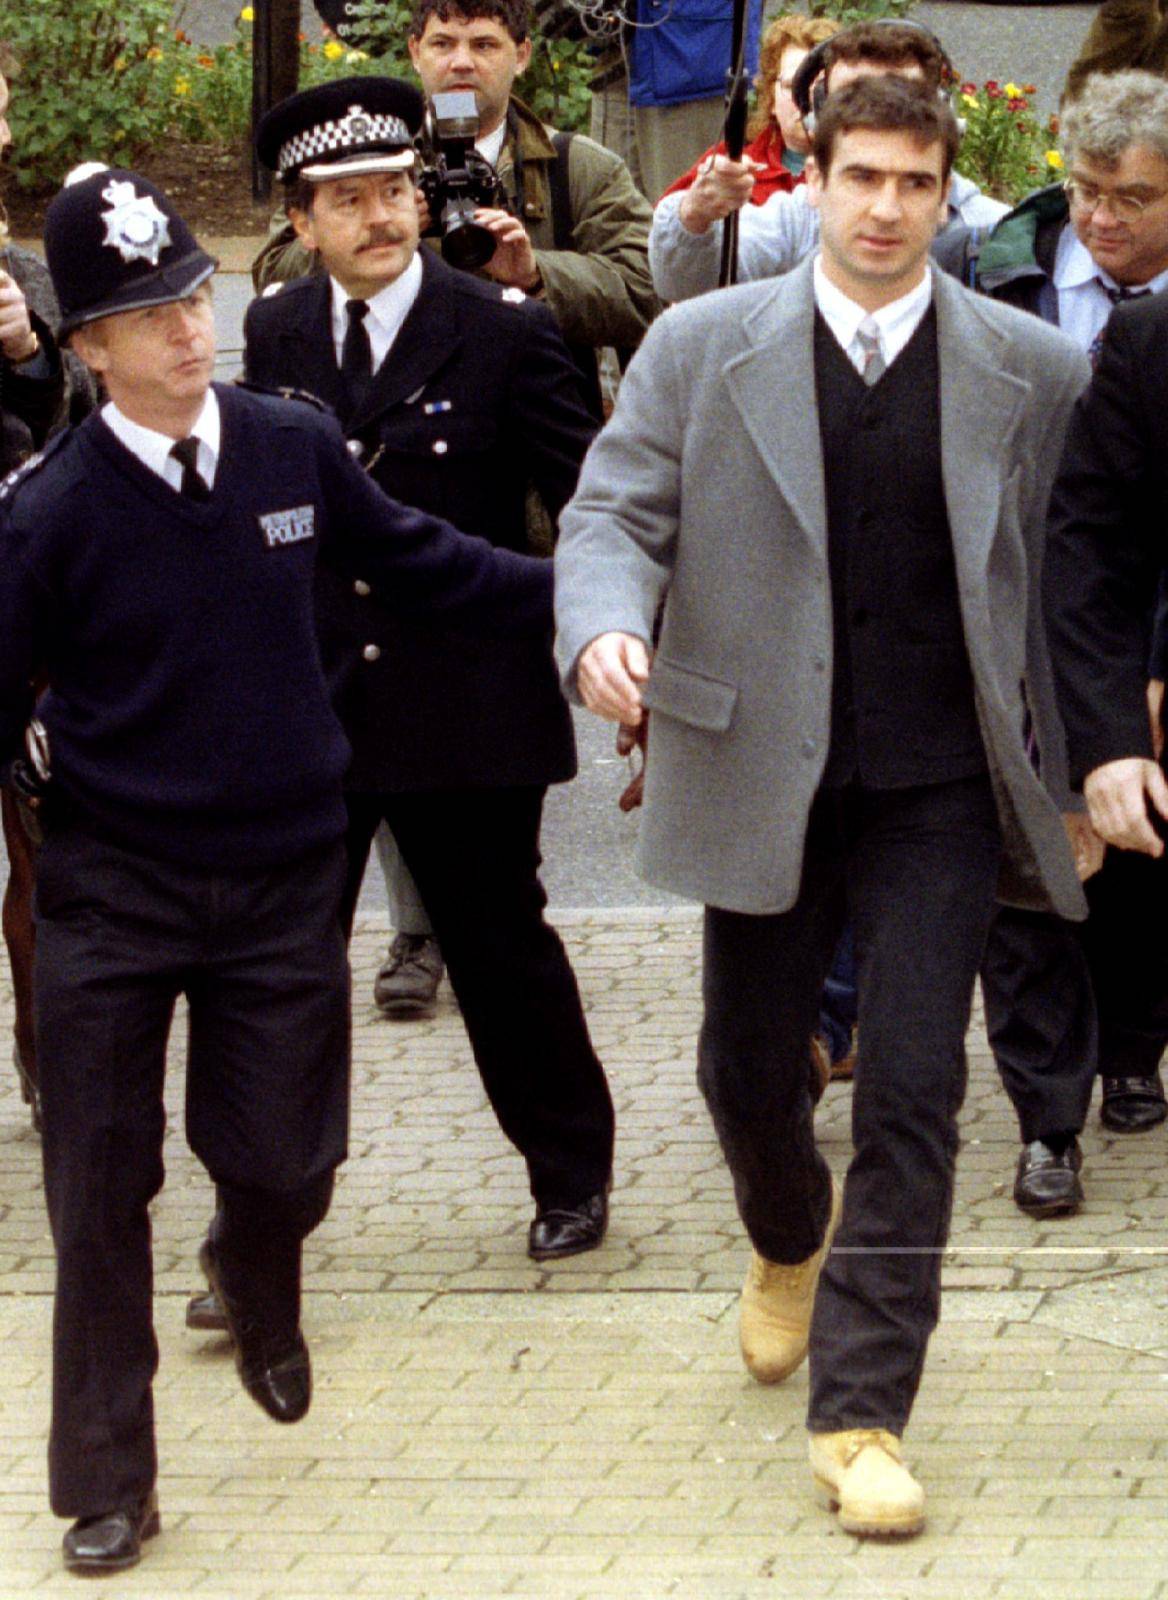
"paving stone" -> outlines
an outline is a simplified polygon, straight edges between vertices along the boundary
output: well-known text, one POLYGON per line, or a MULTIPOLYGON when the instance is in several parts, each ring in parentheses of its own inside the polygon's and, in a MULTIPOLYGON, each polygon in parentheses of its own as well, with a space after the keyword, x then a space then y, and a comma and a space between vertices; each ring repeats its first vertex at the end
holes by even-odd
MULTIPOLYGON (((1085 1133, 1087 1205, 1080 1216, 1040 1226, 1019 1214, 1008 1196, 1018 1137, 975 1017, 953 1239, 941 1265, 947 1291, 906 1448, 930 1495, 927 1532, 909 1545, 870 1545, 847 1536, 811 1496, 804 1428, 806 1369, 775 1391, 753 1385, 739 1366, 734 1309, 748 1250, 694 1077, 699 920, 686 911, 567 915, 561 920, 621 1110, 610 1242, 588 1257, 538 1268, 523 1255, 530 1205, 523 1171, 486 1106, 452 999, 425 1023, 388 1025, 362 1000, 355 1009, 354 1155, 342 1175, 332 1213, 307 1247, 305 1316, 318 1376, 313 1412, 297 1429, 275 1429, 241 1393, 224 1339, 187 1335, 181 1318, 211 1200, 211 1186, 181 1141, 181 1026, 172 1054, 166 1188, 153 1208, 161 1369, 156 1387, 165 1532, 138 1570, 102 1587, 107 1598, 201 1594, 255 1600, 358 1594, 388 1600, 524 1600, 803 1600, 1139 1600, 1168 1597, 1168 1172, 1163 1131, 1129 1141, 1085 1133)), ((39 1190, 39 1150, 8 1074, 0 1084, 0 1337, 8 1360, 0 1397, 0 1595, 78 1593, 58 1564, 61 1527, 43 1505, 52 1253, 39 1190)), ((851 1089, 833 1084, 817 1114, 824 1151, 838 1173, 847 1166, 851 1089)), ((386 932, 376 919, 360 924, 353 952, 361 983, 371 979, 386 932)), ((10 994, 0 981, 0 1035, 10 1026, 10 994)))

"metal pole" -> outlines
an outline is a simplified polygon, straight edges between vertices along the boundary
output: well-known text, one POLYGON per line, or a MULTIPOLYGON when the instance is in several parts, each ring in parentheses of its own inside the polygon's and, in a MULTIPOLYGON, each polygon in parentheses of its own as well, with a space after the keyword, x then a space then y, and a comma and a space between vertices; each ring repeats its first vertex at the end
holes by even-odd
POLYGON ((260 119, 273 103, 272 86, 273 51, 272 0, 254 0, 252 88, 252 198, 258 202, 267 201, 271 194, 272 175, 259 161, 254 148, 254 131, 260 119))
MULTIPOLYGON (((747 16, 748 0, 733 0, 732 23, 731 65, 727 76, 726 109, 724 136, 728 156, 735 161, 741 160, 745 141, 748 92, 746 65, 747 16)), ((719 286, 733 285, 737 280, 739 212, 735 210, 724 219, 719 277, 719 286)))

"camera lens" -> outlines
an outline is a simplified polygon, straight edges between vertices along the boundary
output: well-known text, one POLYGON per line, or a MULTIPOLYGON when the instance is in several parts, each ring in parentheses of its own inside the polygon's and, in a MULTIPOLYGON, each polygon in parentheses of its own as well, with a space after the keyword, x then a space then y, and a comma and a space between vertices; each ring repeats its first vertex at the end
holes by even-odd
POLYGON ((490 230, 470 220, 455 216, 450 219, 444 230, 441 247, 443 257, 455 268, 465 271, 474 271, 485 265, 495 253, 496 241, 490 230))

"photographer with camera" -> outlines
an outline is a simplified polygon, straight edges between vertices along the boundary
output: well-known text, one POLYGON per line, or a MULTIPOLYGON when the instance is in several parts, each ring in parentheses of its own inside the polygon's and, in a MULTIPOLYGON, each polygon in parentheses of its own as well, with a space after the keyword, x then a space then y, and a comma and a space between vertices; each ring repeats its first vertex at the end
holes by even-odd
MULTIPOLYGON (((528 0, 468 0, 458 8, 443 0, 418 0, 409 26, 410 57, 428 97, 461 90, 474 92, 478 119, 475 147, 498 172, 506 202, 483 207, 477 220, 495 234, 496 251, 480 270, 496 281, 544 299, 573 350, 635 348, 659 308, 648 266, 649 207, 620 158, 585 136, 559 133, 543 124, 513 92, 515 81, 525 70, 532 56, 528 0)), ((271 237, 252 267, 257 289, 302 275, 313 264, 286 225, 271 237)))

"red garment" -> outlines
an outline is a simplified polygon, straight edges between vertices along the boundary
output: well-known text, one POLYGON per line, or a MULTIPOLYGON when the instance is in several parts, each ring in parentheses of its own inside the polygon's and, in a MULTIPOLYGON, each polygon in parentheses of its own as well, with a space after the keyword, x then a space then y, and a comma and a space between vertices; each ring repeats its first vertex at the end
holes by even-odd
MULTIPOLYGON (((802 174, 795 176, 782 163, 784 147, 781 135, 777 127, 772 124, 745 147, 744 154, 763 164, 763 170, 756 172, 756 182, 751 194, 751 203, 761 205, 774 193, 791 190, 803 181, 802 174)), ((711 154, 726 154, 725 142, 720 142, 702 156, 688 171, 672 183, 663 193, 667 194, 687 190, 695 181, 700 164, 711 154)))

